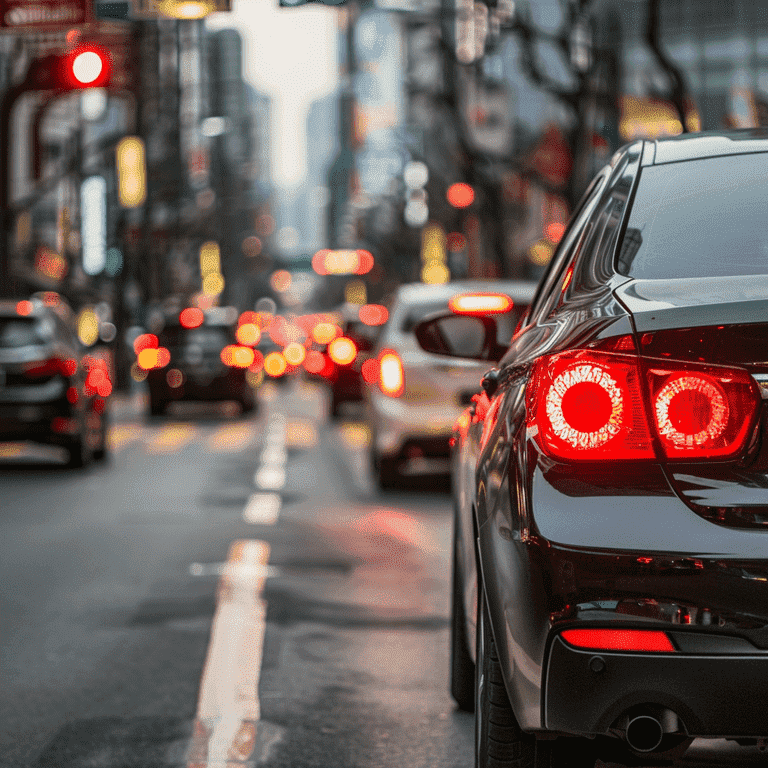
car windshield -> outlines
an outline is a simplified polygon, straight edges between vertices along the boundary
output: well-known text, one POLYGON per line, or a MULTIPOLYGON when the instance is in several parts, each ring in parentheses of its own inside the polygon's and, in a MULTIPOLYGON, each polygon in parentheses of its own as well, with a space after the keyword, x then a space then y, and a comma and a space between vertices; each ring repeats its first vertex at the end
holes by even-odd
POLYGON ((617 268, 621 274, 642 279, 664 279, 768 274, 768 230, 765 225, 768 207, 768 154, 752 154, 705 159, 662 165, 643 169, 637 193, 619 252, 617 268))
POLYGON ((51 337, 48 331, 47 324, 36 318, 0 318, 0 348, 19 348, 34 345, 41 345, 47 343, 51 337))

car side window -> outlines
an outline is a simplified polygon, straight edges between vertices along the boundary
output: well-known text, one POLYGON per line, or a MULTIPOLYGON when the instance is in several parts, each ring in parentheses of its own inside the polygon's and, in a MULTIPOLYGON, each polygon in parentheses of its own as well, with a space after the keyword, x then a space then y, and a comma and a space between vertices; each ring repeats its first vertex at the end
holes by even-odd
POLYGON ((555 285, 562 284, 567 266, 571 263, 580 246, 584 241, 586 224, 603 188, 607 175, 605 170, 594 179, 581 201, 553 257, 549 267, 541 281, 527 319, 529 324, 535 323, 544 317, 551 306, 552 300, 552 291, 555 285))

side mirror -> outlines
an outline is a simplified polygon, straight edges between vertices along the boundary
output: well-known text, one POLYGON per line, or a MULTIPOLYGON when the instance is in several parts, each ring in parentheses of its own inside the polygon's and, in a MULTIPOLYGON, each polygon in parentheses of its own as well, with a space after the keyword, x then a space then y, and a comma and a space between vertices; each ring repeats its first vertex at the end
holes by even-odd
POLYGON ((452 313, 439 315, 423 320, 415 326, 414 333, 421 348, 430 353, 459 358, 494 361, 500 359, 504 351, 497 342, 497 323, 492 317, 482 316, 458 315, 452 313))

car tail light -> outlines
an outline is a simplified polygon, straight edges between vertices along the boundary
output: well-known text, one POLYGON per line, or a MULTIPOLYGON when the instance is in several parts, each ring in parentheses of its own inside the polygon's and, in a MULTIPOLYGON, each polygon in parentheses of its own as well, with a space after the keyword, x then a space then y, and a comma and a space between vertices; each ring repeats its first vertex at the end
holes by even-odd
POLYGON ((71 358, 64 359, 56 357, 35 361, 26 364, 24 370, 25 376, 29 378, 40 378, 58 375, 69 377, 73 376, 76 372, 78 367, 77 361, 71 358))
POLYGON ((739 369, 690 365, 675 367, 666 365, 648 366, 648 373, 655 425, 664 452, 669 459, 732 457, 742 450, 751 431, 759 400, 754 382, 747 372, 739 369))
MULTIPOLYGON (((655 459, 654 437, 661 452, 660 459, 731 458, 743 450, 753 425, 759 399, 756 386, 746 371, 665 360, 642 360, 635 355, 589 349, 570 351, 541 358, 534 364, 527 393, 528 427, 536 435, 544 452, 555 458, 590 461, 655 459), (648 408, 641 376, 643 371, 647 381, 648 408)), ((613 348, 628 349, 630 344, 620 343, 613 348)))
POLYGON ((378 381, 381 391, 386 395, 393 397, 398 397, 403 394, 405 381, 403 366, 400 356, 394 350, 384 349, 379 356, 379 370, 378 381))
POLYGON ((584 628, 565 630, 561 633, 561 637, 571 645, 581 648, 596 650, 634 651, 639 652, 676 652, 675 648, 665 631, 654 630, 584 628))
POLYGON ((264 370, 266 374, 274 378, 278 378, 286 372, 287 368, 287 362, 281 353, 274 351, 266 355, 264 362, 264 370))

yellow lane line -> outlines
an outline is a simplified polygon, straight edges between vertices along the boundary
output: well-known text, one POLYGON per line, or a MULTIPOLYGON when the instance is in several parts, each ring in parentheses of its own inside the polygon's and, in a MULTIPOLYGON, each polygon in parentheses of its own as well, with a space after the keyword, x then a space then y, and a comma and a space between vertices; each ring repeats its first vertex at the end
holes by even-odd
POLYGON ((220 452, 235 452, 243 450, 250 445, 256 435, 253 426, 248 424, 236 424, 221 427, 212 435, 207 439, 207 446, 209 450, 220 452))
POLYGON ((181 423, 174 423, 165 426, 148 440, 146 446, 146 451, 151 454, 171 453, 179 450, 191 442, 195 435, 197 430, 192 425, 181 423))

